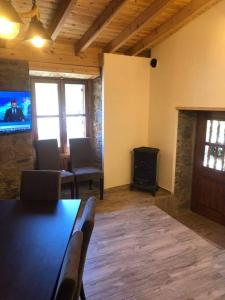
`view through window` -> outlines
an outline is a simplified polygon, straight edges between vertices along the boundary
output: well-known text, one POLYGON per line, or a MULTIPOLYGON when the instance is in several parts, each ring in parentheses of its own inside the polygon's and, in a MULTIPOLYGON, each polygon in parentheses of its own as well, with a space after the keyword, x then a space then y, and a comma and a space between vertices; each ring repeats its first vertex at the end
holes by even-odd
POLYGON ((36 130, 36 139, 51 139, 56 138, 58 141, 58 145, 63 149, 69 146, 69 138, 86 137, 86 112, 85 89, 85 84, 80 82, 81 83, 71 82, 67 83, 62 80, 54 82, 53 80, 46 82, 43 80, 37 80, 33 79, 33 88, 35 95, 34 118, 36 130))

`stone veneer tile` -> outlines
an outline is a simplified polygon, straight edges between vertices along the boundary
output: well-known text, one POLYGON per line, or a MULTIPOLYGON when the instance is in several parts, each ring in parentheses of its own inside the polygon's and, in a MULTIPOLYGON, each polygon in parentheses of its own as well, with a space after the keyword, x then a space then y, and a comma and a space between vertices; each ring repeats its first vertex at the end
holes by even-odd
MULTIPOLYGON (((5 134, 0 136, 0 199, 8 199, 18 197, 19 193, 19 189, 20 181, 21 170, 33 168, 32 147, 32 133, 18 133, 16 134, 5 134)), ((24 61, 4 60, 0 60, 0 90, 30 90, 29 79, 29 73, 28 62, 24 61)))
POLYGON ((98 162, 99 166, 102 166, 102 79, 103 78, 99 77, 93 80, 93 108, 92 115, 93 113, 92 119, 93 121, 92 134, 95 152, 98 162))
POLYGON ((197 113, 192 111, 179 111, 178 122, 177 140, 176 159, 175 184, 175 188, 174 193, 173 200, 176 204, 176 208, 189 208, 191 200, 192 180, 192 176, 194 156, 195 138, 196 131, 197 113))

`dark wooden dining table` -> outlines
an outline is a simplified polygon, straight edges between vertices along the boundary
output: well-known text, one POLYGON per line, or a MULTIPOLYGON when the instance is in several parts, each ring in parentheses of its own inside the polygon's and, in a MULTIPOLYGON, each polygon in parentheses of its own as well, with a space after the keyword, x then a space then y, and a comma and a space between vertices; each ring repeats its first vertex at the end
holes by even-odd
POLYGON ((53 300, 59 275, 66 249, 70 238, 73 231, 80 205, 80 200, 70 199, 60 200, 54 202, 33 201, 27 202, 12 200, 0 200, 0 300, 53 300))

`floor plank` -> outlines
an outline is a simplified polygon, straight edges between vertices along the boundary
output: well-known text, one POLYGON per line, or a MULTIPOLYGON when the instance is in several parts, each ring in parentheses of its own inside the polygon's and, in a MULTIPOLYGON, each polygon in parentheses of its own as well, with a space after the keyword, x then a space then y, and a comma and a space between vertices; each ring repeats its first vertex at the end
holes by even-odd
MULTIPOLYGON (((106 192, 104 201, 98 201, 95 227, 89 249, 84 277, 84 285, 88 300, 147 300, 152 299, 161 300, 186 300, 225 299, 225 228, 192 212, 188 212, 172 217, 154 205, 154 198, 147 193, 132 191, 125 189, 106 192)), ((163 197, 164 192, 159 192, 158 196, 163 197)))

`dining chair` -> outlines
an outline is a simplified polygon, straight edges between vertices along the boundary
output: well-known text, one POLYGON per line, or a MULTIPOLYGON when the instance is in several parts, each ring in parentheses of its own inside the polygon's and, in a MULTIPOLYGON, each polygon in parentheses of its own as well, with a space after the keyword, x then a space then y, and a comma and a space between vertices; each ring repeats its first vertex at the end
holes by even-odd
POLYGON ((99 181, 100 191, 100 199, 103 199, 104 187, 104 177, 103 172, 97 165, 91 145, 91 138, 75 138, 69 140, 70 146, 70 158, 71 170, 74 174, 75 178, 75 184, 76 198, 79 198, 79 182, 89 181, 89 185, 91 186, 92 182, 96 180, 99 181))
POLYGON ((80 260, 81 250, 83 238, 83 233, 80 231, 76 231, 72 236, 68 245, 66 253, 63 262, 56 290, 55 299, 53 300, 78 300, 79 298, 80 297, 75 297, 75 293, 78 286, 78 275, 80 260))
POLYGON ((56 200, 60 199, 61 191, 61 184, 60 173, 59 171, 41 170, 26 170, 21 172, 21 176, 20 195, 20 199, 24 201, 49 201, 56 200))
POLYGON ((82 231, 83 235, 83 239, 81 253, 79 269, 78 276, 78 285, 76 290, 75 297, 73 300, 76 300, 80 295, 81 300, 86 300, 83 283, 83 275, 85 262, 88 248, 94 226, 95 218, 96 201, 95 197, 90 197, 87 201, 83 212, 80 221, 78 225, 77 230, 82 231))
POLYGON ((74 198, 74 174, 68 171, 65 170, 60 170, 60 155, 59 155, 58 142, 57 139, 38 140, 34 141, 34 148, 36 153, 36 165, 38 170, 60 170, 61 183, 62 185, 69 184, 70 185, 71 197, 72 199, 74 198))

